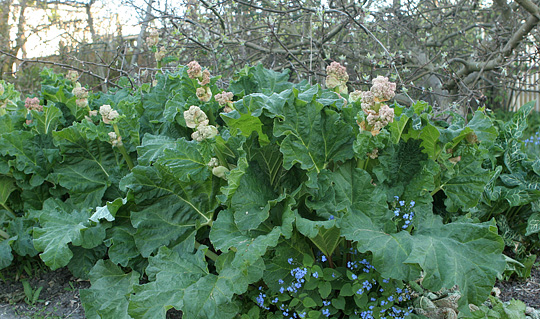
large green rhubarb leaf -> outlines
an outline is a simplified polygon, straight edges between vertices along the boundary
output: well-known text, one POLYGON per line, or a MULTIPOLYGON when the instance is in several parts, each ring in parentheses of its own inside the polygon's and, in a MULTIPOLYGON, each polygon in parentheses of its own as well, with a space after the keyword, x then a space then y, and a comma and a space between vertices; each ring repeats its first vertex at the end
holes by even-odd
POLYGON ((30 181, 30 186, 40 186, 54 166, 59 155, 59 150, 52 148, 50 137, 46 136, 35 136, 31 132, 25 131, 14 131, 14 132, 2 134, 0 140, 0 154, 13 156, 15 159, 8 161, 9 165, 26 174, 31 176, 30 181))
POLYGON ((91 213, 90 209, 75 210, 71 205, 64 203, 58 199, 51 198, 45 202, 42 211, 37 211, 33 213, 39 220, 41 227, 34 229, 34 244, 37 250, 44 252, 40 254, 41 259, 53 270, 67 265, 73 255, 72 251, 68 247, 68 243, 85 248, 93 248, 101 244, 105 236, 105 228, 100 224, 93 226, 89 220, 91 213))
POLYGON ((147 257, 160 246, 167 245, 172 241, 178 239, 185 233, 211 221, 213 213, 218 204, 215 197, 217 189, 215 183, 220 183, 214 179, 203 182, 195 182, 185 183, 180 181, 164 167, 160 166, 152 167, 138 166, 133 169, 131 173, 122 180, 121 187, 132 190, 138 209, 131 213, 132 224, 137 230, 135 237, 136 244, 143 256, 147 257))
POLYGON ((469 303, 480 304, 485 300, 490 293, 496 278, 505 268, 505 262, 501 253, 504 246, 503 240, 498 236, 496 227, 491 223, 474 224, 470 223, 454 223, 443 225, 439 218, 435 217, 430 227, 424 227, 412 236, 407 232, 387 233, 377 227, 364 215, 349 214, 343 221, 343 235, 348 239, 358 242, 358 248, 361 252, 369 251, 373 252, 373 263, 376 268, 384 276, 406 280, 416 279, 412 275, 419 275, 418 269, 422 269, 424 273, 423 286, 427 289, 434 291, 458 285, 462 296, 459 302, 461 307, 466 307, 469 303))
POLYGON ((232 262, 232 266, 239 267, 244 267, 249 266, 257 261, 262 256, 266 253, 267 248, 276 246, 281 233, 280 227, 275 227, 268 231, 253 231, 249 232, 240 230, 235 224, 232 215, 227 211, 222 211, 214 223, 210 234, 210 238, 215 248, 225 252, 231 248, 235 248, 236 252, 235 258, 232 262))
POLYGON ((319 173, 331 161, 343 161, 353 157, 352 143, 354 138, 351 125, 343 122, 337 112, 327 109, 323 110, 323 106, 313 98, 317 91, 311 92, 307 91, 302 93, 297 93, 297 98, 283 109, 282 120, 275 119, 274 133, 275 137, 285 136, 280 149, 284 156, 284 167, 289 170, 295 163, 299 163, 302 169, 309 170, 314 169, 319 173))
POLYGON ((89 274, 91 270, 94 266, 98 260, 104 258, 107 252, 107 248, 103 244, 91 249, 74 246, 70 248, 74 256, 70 261, 67 266, 70 272, 76 277, 85 280, 89 280, 89 274))
POLYGON ((210 274, 201 278, 194 284, 188 287, 185 292, 184 301, 183 314, 186 319, 190 319, 221 318, 226 319, 236 317, 238 310, 236 304, 230 302, 234 294, 231 289, 234 282, 235 277, 224 277, 210 274))
POLYGON ((227 125, 233 135, 235 135, 235 131, 239 130, 244 136, 249 137, 253 132, 257 132, 261 145, 270 143, 268 137, 262 130, 263 125, 259 117, 262 114, 263 106, 267 104, 271 98, 263 94, 253 94, 243 98, 243 99, 234 103, 235 110, 228 113, 222 113, 221 116, 227 125))
POLYGON ((248 230, 257 228, 262 222, 268 218, 270 207, 269 201, 274 199, 278 196, 274 192, 266 176, 262 174, 259 170, 254 169, 252 164, 246 171, 239 182, 239 186, 235 193, 231 199, 231 204, 232 212, 237 227, 242 230, 248 230))
POLYGON ((7 267, 12 264, 11 263, 14 257, 13 257, 11 245, 16 239, 17 241, 17 236, 15 236, 10 238, 1 240, 0 243, 0 269, 2 269, 7 267))
POLYGON ((12 178, 5 176, 0 176, 0 205, 4 207, 5 207, 7 201, 10 195, 13 191, 17 189, 12 178))
POLYGON ((186 182, 192 180, 200 182, 204 182, 211 175, 211 171, 207 164, 211 158, 209 155, 201 153, 198 146, 199 143, 194 141, 188 141, 182 138, 177 140, 174 148, 163 148, 163 154, 158 161, 159 164, 167 167, 173 175, 181 181, 186 182))
POLYGON ((30 256, 32 257, 38 254, 34 246, 34 242, 32 236, 32 230, 36 223, 35 221, 25 217, 21 217, 14 220, 7 226, 7 231, 9 235, 16 236, 17 240, 11 244, 12 248, 17 255, 22 256, 30 256))
POLYGON ((52 181, 61 185, 69 190, 70 197, 75 203, 80 203, 81 207, 93 207, 102 204, 102 199, 106 189, 110 186, 110 182, 106 173, 98 163, 92 160, 76 158, 77 160, 70 160, 66 162, 52 173, 50 177, 52 181))
POLYGON ((124 267, 126 267, 131 259, 138 257, 140 253, 135 244, 135 235, 137 230, 128 222, 125 222, 121 224, 117 224, 112 228, 108 229, 107 234, 107 238, 104 243, 109 247, 108 254, 111 261, 124 267))
POLYGON ((224 319, 236 317, 239 311, 237 303, 233 301, 234 294, 239 295, 246 292, 249 284, 255 282, 261 278, 265 267, 261 258, 254 264, 247 268, 238 268, 230 265, 232 258, 232 253, 220 255, 216 263, 216 268, 219 275, 210 274, 201 278, 195 283, 186 289, 184 295, 184 306, 182 310, 186 319, 222 318, 224 319))
POLYGON ((172 138, 166 136, 146 134, 143 138, 142 145, 137 148, 138 155, 138 161, 140 165, 149 165, 155 162, 159 158, 163 155, 164 150, 170 148, 174 148, 176 144, 176 140, 172 138))
POLYGON ((428 155, 423 152, 422 141, 409 138, 407 142, 401 142, 396 145, 391 145, 383 151, 379 158, 380 165, 373 170, 381 186, 389 189, 389 194, 393 196, 401 196, 409 184, 423 168, 428 159, 428 155))
POLYGON ((182 309, 184 305, 183 300, 185 290, 201 278, 209 273, 204 258, 204 252, 200 249, 194 254, 184 252, 181 256, 176 252, 165 247, 161 247, 158 254, 154 257, 149 257, 149 264, 146 270, 147 275, 153 281, 147 284, 135 287, 135 294, 131 296, 128 313, 135 318, 165 318, 167 310, 171 308, 182 309))
POLYGON ((469 154, 462 156, 462 160, 457 163, 452 171, 448 171, 444 174, 439 187, 443 190, 447 197, 445 203, 448 211, 453 212, 460 209, 466 211, 474 207, 480 199, 486 186, 490 181, 492 173, 488 170, 482 168, 482 162, 473 154, 469 154))
POLYGON ((92 286, 88 289, 82 289, 80 292, 81 299, 85 312, 86 317, 90 319, 110 318, 121 319, 128 319, 133 318, 128 315, 128 298, 139 279, 139 274, 134 271, 128 274, 124 273, 122 269, 114 264, 109 260, 99 260, 90 272, 90 279, 92 286))
POLYGON ((278 93, 292 87, 292 83, 288 82, 289 78, 289 70, 287 69, 280 73, 272 70, 266 69, 259 63, 256 67, 245 67, 236 74, 234 80, 231 84, 229 89, 236 95, 246 95, 257 92, 262 92, 263 94, 270 95, 274 92, 278 93))
POLYGON ((48 134, 56 129, 62 117, 62 112, 58 108, 53 105, 49 105, 44 107, 42 112, 32 111, 32 117, 35 123, 34 127, 39 134, 48 134))
POLYGON ((119 163, 117 160, 115 152, 110 144, 96 140, 91 140, 87 139, 84 133, 83 125, 75 125, 58 132, 53 132, 55 143, 62 151, 65 160, 64 165, 57 167, 50 177, 52 181, 59 184, 69 190, 69 195, 79 207, 92 207, 101 206, 105 192, 109 187, 118 183, 125 170, 119 168, 119 163))

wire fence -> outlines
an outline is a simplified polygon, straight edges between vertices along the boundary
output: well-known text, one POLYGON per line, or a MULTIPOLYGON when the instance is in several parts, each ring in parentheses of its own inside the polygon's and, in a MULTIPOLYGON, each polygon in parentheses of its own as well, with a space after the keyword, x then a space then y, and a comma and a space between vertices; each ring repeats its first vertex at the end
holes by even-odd
POLYGON ((538 72, 538 68, 533 72, 529 72, 525 78, 517 80, 516 87, 519 89, 512 90, 512 94, 510 99, 509 110, 513 111, 517 111, 521 106, 531 101, 536 100, 535 110, 540 112, 540 72, 538 72))

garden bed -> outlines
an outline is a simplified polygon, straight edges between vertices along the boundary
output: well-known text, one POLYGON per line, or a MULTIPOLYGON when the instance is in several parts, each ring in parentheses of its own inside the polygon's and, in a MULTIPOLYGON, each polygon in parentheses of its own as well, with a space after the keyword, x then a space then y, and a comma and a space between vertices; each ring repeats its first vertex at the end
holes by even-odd
MULTIPOLYGON (((27 279, 34 290, 39 287, 43 287, 39 295, 39 301, 32 305, 25 301, 25 294, 22 282, 7 280, 0 285, 0 318, 5 319, 36 318, 53 318, 57 319, 64 318, 79 319, 86 318, 79 296, 79 289, 90 288, 90 283, 73 277, 67 268, 63 268, 53 271, 47 272, 33 278, 27 279)), ((531 277, 526 280, 514 279, 506 281, 498 281, 495 286, 501 290, 499 297, 502 301, 508 301, 512 299, 518 299, 522 301, 529 307, 540 309, 540 269, 532 268, 531 277)), ((181 318, 181 312, 171 308, 167 314, 167 319, 181 318)))

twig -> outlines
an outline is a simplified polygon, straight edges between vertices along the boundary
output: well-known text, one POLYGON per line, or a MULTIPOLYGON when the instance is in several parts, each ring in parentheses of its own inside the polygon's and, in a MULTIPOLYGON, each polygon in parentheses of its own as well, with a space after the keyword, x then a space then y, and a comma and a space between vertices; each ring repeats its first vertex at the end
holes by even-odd
MULTIPOLYGON (((103 77, 96 74, 91 71, 85 70, 80 68, 65 64, 56 62, 37 59, 38 58, 32 59, 25 59, 19 58, 16 56, 0 49, 0 53, 22 62, 25 63, 39 63, 52 65, 67 69, 74 70, 75 70, 81 73, 85 73, 98 79, 102 81, 107 82, 106 78, 103 77)), ((116 87, 121 88, 123 88, 122 87, 114 83, 110 84, 116 87)))

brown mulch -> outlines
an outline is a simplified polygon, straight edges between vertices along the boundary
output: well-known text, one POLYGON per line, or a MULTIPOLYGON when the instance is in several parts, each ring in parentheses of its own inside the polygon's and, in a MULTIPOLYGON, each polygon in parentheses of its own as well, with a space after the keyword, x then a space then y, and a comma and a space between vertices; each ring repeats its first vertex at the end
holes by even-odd
POLYGON ((531 277, 525 280, 513 279, 506 281, 497 281, 495 286, 500 289, 501 293, 498 297, 503 301, 508 301, 512 299, 518 299, 524 302, 528 306, 536 309, 540 309, 540 267, 536 266, 531 270, 531 277))

